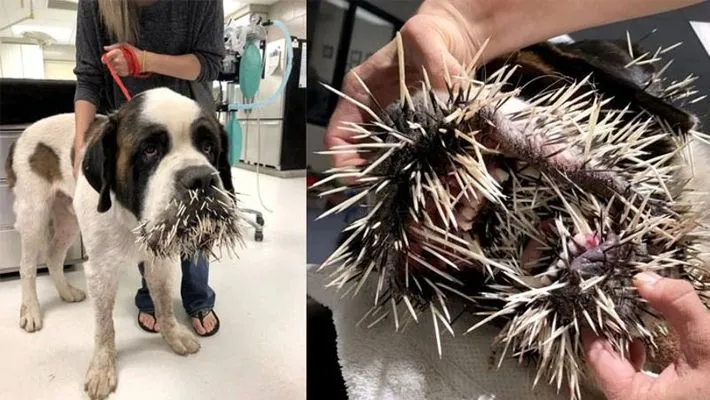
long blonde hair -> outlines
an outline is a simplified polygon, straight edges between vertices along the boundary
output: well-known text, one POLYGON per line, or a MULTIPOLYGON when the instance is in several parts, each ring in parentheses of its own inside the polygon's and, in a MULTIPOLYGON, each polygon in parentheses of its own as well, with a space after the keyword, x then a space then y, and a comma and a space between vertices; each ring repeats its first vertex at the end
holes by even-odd
POLYGON ((137 21, 138 12, 136 4, 133 0, 98 0, 99 8, 102 19, 109 32, 113 34, 116 38, 117 42, 122 43, 136 44, 137 32, 138 28, 137 21))

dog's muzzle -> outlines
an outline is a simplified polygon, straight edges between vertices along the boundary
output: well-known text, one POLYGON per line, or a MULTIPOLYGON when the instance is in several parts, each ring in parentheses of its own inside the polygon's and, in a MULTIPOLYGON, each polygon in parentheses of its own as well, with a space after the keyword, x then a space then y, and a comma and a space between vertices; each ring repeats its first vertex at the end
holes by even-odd
POLYGON ((206 196, 210 197, 216 195, 217 191, 216 188, 220 186, 220 181, 217 172, 212 168, 205 166, 191 166, 178 171, 176 175, 176 181, 179 193, 183 198, 188 199, 190 192, 200 191, 206 196))
POLYGON ((158 215, 150 220, 143 221, 136 229, 137 240, 145 250, 160 258, 171 258, 179 255, 190 256, 202 253, 213 254, 213 249, 219 247, 225 248, 230 251, 241 242, 242 236, 235 196, 224 189, 217 171, 208 166, 190 166, 177 171, 175 175, 175 196, 158 215))

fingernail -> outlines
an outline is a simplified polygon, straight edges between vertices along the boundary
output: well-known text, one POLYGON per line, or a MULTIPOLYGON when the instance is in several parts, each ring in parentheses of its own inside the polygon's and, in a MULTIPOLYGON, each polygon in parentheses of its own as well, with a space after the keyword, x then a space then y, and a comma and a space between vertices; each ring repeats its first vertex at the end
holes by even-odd
POLYGON ((647 271, 638 274, 634 276, 634 281, 638 282, 644 284, 642 285, 650 286, 654 284, 663 277, 653 272, 647 271))

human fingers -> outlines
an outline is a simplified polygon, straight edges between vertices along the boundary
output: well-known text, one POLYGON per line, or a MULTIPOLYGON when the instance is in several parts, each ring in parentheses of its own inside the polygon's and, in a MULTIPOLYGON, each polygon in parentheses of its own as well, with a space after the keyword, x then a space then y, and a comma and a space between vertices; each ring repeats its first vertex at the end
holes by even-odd
POLYGON ((710 357, 710 314, 689 282, 682 280, 664 278, 652 272, 645 272, 637 275, 634 279, 639 295, 645 299, 651 307, 661 313, 678 335, 681 347, 681 352, 692 366, 703 360, 707 362, 710 357))
POLYGON ((625 359, 613 349, 607 340, 590 332, 585 332, 582 336, 586 365, 601 390, 609 400, 622 399, 626 400, 643 399, 647 397, 635 397, 651 384, 651 378, 639 372, 641 366, 645 357, 645 351, 643 347, 639 348, 640 343, 632 344, 630 360, 625 359))
POLYGON ((127 62, 123 53, 120 49, 115 49, 108 52, 107 55, 108 64, 112 66, 120 76, 127 76, 129 72, 128 66, 127 62))
POLYGON ((124 77, 129 75, 128 65, 124 62, 118 61, 116 62, 111 64, 114 69, 119 76, 124 77))
POLYGON ((632 365, 636 371, 641 371, 646 361, 646 350, 644 345, 641 341, 635 340, 630 344, 629 353, 629 359, 632 365))
POLYGON ((121 43, 117 43, 108 46, 104 46, 104 50, 108 52, 109 51, 113 50, 118 49, 124 45, 121 43))
MULTIPOLYGON (((357 134, 342 127, 343 122, 358 123, 374 120, 382 113, 382 109, 398 98, 402 84, 412 88, 422 81, 422 68, 426 70, 428 79, 435 89, 442 89, 464 71, 457 57, 466 58, 468 46, 462 47, 458 28, 446 18, 429 15, 417 15, 406 22, 401 31, 401 36, 390 42, 362 64, 350 71, 343 82, 342 93, 351 99, 339 99, 326 132, 325 141, 326 148, 330 150, 334 147, 353 143, 352 137, 357 134), (404 57, 404 76, 400 67, 400 56, 404 57), (452 47, 456 52, 456 56, 451 52, 452 47)), ((348 151, 330 155, 334 166, 339 167, 363 164, 365 160, 360 153, 348 151)))
POLYGON ((433 87, 439 89, 445 88, 447 84, 456 82, 456 77, 464 73, 464 67, 460 61, 467 60, 473 56, 470 52, 462 49, 454 49, 462 38, 457 38, 457 28, 444 18, 425 15, 417 15, 408 21, 403 27, 401 33, 410 63, 424 68, 433 87))
MULTIPOLYGON (((360 65, 351 70, 344 79, 341 92, 352 100, 340 97, 332 115, 325 136, 325 144, 327 149, 332 150, 336 146, 351 144, 356 133, 343 128, 343 123, 346 122, 358 124, 378 118, 381 111, 380 107, 384 107, 395 99, 398 92, 398 81, 393 78, 397 72, 395 57, 395 43, 391 42, 360 65)), ((337 167, 360 165, 366 161, 359 153, 350 153, 331 154, 332 164, 337 167)))
MULTIPOLYGON (((422 81, 422 67, 427 68, 428 77, 435 88, 443 88, 445 84, 445 76, 453 76, 461 72, 460 64, 447 50, 446 39, 440 38, 438 30, 430 30, 432 22, 424 22, 432 17, 424 16, 420 18, 415 17, 406 23, 401 32, 401 44, 398 39, 393 40, 360 65, 349 72, 343 82, 342 93, 352 99, 339 99, 326 132, 326 147, 331 150, 333 146, 351 143, 355 133, 342 127, 342 122, 360 123, 376 119, 382 114, 383 108, 395 101, 400 94, 401 85, 413 86, 422 81), (404 73, 403 77, 400 69, 399 50, 401 45, 401 54, 404 58, 404 73), (438 49, 433 51, 428 46, 438 49), (428 49, 423 53, 420 49, 428 49)), ((355 153, 332 154, 331 159, 334 166, 357 165, 364 162, 362 155, 355 153)))
POLYGON ((108 64, 115 65, 119 59, 123 58, 122 50, 118 49, 114 49, 109 51, 103 56, 108 64))

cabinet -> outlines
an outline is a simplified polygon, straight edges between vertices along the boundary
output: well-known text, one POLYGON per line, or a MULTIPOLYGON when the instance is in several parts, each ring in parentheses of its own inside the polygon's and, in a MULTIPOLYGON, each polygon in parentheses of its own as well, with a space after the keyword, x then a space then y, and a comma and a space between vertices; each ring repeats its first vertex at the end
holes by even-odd
POLYGON ((243 152, 243 162, 250 164, 259 164, 270 167, 280 169, 280 164, 283 124, 282 120, 249 120, 243 122, 243 133, 244 137, 243 152))
MULTIPOLYGON (((13 210, 14 196, 8 186, 4 165, 9 153, 11 145, 16 141, 26 127, 38 120, 51 115, 67 112, 72 112, 75 82, 59 81, 0 79, 3 94, 0 98, 0 274, 18 271, 21 257, 21 241, 19 233, 14 227, 15 217, 13 210)), ((68 252, 65 263, 67 265, 82 263, 83 253, 81 239, 77 239, 68 252)), ((45 260, 40 260, 39 264, 43 264, 45 260)))

